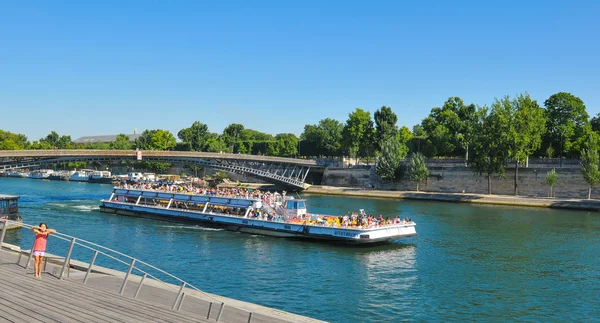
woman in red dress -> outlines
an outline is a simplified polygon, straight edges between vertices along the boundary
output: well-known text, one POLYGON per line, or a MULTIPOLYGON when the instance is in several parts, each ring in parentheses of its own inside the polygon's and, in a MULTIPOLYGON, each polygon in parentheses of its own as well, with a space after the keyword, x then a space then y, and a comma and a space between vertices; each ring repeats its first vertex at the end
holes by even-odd
POLYGON ((42 222, 39 226, 31 228, 31 231, 35 233, 35 238, 33 250, 34 262, 34 278, 41 278, 42 263, 46 248, 46 243, 48 235, 57 231, 53 229, 48 229, 46 224, 42 222))

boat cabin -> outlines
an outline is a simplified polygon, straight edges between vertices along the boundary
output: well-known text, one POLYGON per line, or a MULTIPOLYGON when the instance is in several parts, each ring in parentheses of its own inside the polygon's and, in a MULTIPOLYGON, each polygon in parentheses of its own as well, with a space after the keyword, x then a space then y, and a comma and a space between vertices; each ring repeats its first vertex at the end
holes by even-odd
POLYGON ((3 217, 8 217, 9 220, 16 220, 14 221, 20 220, 20 216, 18 208, 18 202, 19 196, 9 195, 0 194, 0 217, 5 218, 3 217))
POLYGON ((290 218, 295 218, 293 217, 302 218, 307 214, 306 204, 306 200, 302 199, 295 199, 292 197, 287 199, 283 202, 282 209, 283 207, 284 213, 290 218))

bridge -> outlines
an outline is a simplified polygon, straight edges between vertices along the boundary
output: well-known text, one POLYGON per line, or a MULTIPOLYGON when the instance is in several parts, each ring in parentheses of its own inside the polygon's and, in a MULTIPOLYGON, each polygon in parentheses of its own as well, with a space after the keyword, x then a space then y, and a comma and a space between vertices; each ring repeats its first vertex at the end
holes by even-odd
MULTIPOLYGON (((305 182, 310 170, 323 167, 318 165, 316 161, 312 160, 267 156, 221 153, 173 151, 142 151, 143 160, 197 165, 231 172, 252 175, 273 182, 299 189, 304 189, 309 186, 305 182)), ((0 170, 7 170, 27 168, 47 167, 58 163, 69 162, 114 162, 124 160, 136 160, 138 151, 132 150, 0 150, 0 170)))

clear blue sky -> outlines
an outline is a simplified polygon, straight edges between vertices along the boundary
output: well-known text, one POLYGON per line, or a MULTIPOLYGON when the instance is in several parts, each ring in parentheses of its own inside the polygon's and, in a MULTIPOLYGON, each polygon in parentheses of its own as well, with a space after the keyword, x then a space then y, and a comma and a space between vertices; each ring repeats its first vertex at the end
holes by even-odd
POLYGON ((600 1, 199 1, 146 1, 0 1, 0 129, 27 134, 30 140, 38 139, 53 130, 76 138, 80 136, 140 132, 144 129, 166 128, 174 133, 198 120, 209 125, 210 131, 219 132, 229 123, 242 123, 247 127, 270 133, 291 132, 299 135, 307 123, 314 124, 327 116, 345 122, 349 113, 358 107, 372 112, 384 105, 391 106, 399 117, 399 124, 411 127, 451 96, 459 96, 468 103, 489 104, 497 97, 528 91, 541 104, 551 94, 562 91, 570 92, 584 99, 590 116, 600 111, 600 1))

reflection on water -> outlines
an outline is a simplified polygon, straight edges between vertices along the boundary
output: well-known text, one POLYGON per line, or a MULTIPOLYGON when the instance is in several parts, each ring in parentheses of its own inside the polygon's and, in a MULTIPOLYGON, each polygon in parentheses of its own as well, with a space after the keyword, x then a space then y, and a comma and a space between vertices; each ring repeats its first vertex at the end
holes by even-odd
MULTIPOLYGON (((91 184, 0 178, 0 193, 21 195, 21 212, 26 222, 36 224, 43 221, 59 231, 105 245, 160 267, 209 292, 334 322, 466 322, 511 321, 534 322, 596 321, 600 310, 600 233, 600 213, 565 211, 394 200, 351 198, 308 195, 308 208, 311 213, 343 214, 363 208, 369 214, 412 218, 417 224, 418 236, 379 246, 347 246, 258 236, 196 226, 105 214, 98 212, 99 200, 110 196, 110 187, 91 184)), ((33 233, 23 230, 7 232, 7 241, 29 249, 33 243, 33 233)), ((49 253, 65 254, 69 243, 54 239, 49 241, 49 253)), ((74 256, 87 262, 91 254, 76 249, 74 256)), ((99 260, 100 265, 117 266, 114 262, 99 260)))

